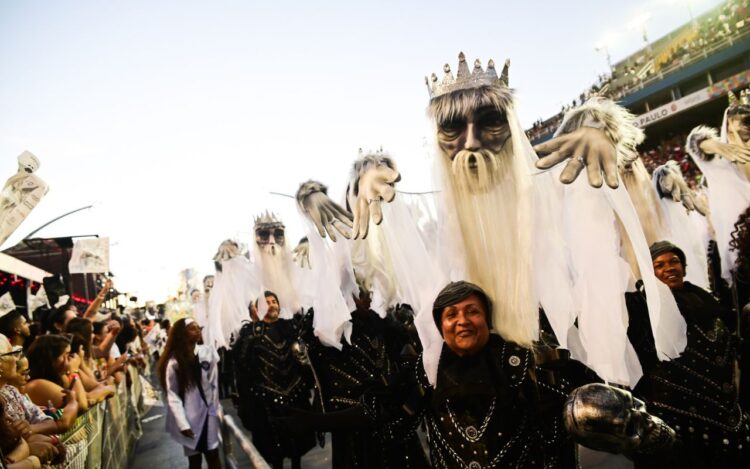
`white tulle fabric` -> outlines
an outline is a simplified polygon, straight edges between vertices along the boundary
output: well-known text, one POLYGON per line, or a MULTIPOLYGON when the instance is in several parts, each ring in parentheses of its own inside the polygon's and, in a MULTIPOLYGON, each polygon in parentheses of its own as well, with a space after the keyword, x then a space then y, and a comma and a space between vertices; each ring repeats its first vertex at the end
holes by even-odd
POLYGON ((351 312, 354 308, 352 297, 358 290, 351 267, 348 240, 342 239, 333 244, 329 239, 322 239, 317 230, 304 214, 299 213, 303 221, 309 244, 309 255, 314 287, 311 288, 315 293, 312 299, 312 306, 314 310, 313 323, 314 334, 322 344, 342 350, 342 338, 349 343, 352 329, 351 312))
POLYGON ((637 214, 624 188, 620 187, 616 190, 605 190, 604 192, 612 208, 621 222, 632 245, 647 298, 647 304, 657 355, 660 360, 666 360, 676 358, 683 352, 687 343, 686 324, 668 287, 656 278, 644 233, 640 228, 637 214))
POLYGON ((241 328, 242 322, 250 319, 249 312, 249 306, 252 300, 261 296, 260 282, 256 270, 248 259, 242 255, 221 262, 222 270, 216 272, 214 284, 208 303, 208 326, 210 338, 217 348, 230 346, 232 335, 241 328))
MULTIPOLYGON (((686 257, 686 280, 695 285, 708 290, 710 287, 708 275, 707 248, 707 237, 704 219, 703 227, 693 219, 693 214, 698 217, 705 218, 696 211, 689 212, 681 202, 677 202, 669 197, 661 197, 659 202, 667 232, 666 239, 682 249, 686 257)), ((654 188, 656 190, 658 182, 656 177, 653 178, 654 188)))
MULTIPOLYGON (((733 162, 717 156, 709 161, 698 158, 692 158, 704 175, 708 184, 707 193, 711 220, 715 230, 717 246, 721 257, 722 276, 731 286, 733 282, 731 271, 737 260, 737 254, 730 249, 731 234, 734 228, 734 224, 742 213, 750 204, 750 184, 733 162)), ((727 119, 725 114, 721 132, 721 139, 725 144, 727 141, 727 119)))
MULTIPOLYGON (((416 314, 415 322, 423 349, 424 366, 433 385, 437 374, 437 368, 443 340, 432 319, 432 305, 439 292, 449 282, 449 277, 436 261, 436 257, 431 254, 425 243, 425 238, 420 235, 416 218, 412 218, 412 213, 404 202, 397 197, 393 202, 383 205, 383 222, 379 228, 392 256, 392 269, 396 278, 397 292, 396 303, 405 303, 411 305, 416 314)), ((441 256, 450 255, 442 252, 441 256)))
POLYGON ((211 332, 211 328, 208 321, 209 316, 208 311, 208 299, 202 291, 199 297, 193 304, 193 315, 195 320, 203 329, 203 339, 205 343, 212 343, 212 340, 210 336, 211 332))

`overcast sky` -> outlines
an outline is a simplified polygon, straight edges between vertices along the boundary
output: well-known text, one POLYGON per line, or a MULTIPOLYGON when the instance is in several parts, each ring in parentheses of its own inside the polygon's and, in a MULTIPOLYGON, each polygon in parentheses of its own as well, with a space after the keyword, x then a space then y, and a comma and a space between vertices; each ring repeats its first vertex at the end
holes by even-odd
MULTIPOLYGON (((68 217, 39 232, 38 237, 97 234, 110 237, 116 288, 158 302, 175 292, 180 269, 193 267, 202 274, 213 273, 211 258, 222 239, 233 237, 250 242, 254 215, 267 207, 281 214, 294 243, 302 234, 292 199, 267 195, 269 190, 293 194, 299 183, 312 177, 330 185, 332 194, 341 194, 358 148, 384 148, 395 157, 403 176, 402 190, 430 190, 427 153, 432 144, 430 124, 425 117, 427 97, 423 76, 438 71, 446 61, 455 68, 457 53, 463 49, 469 61, 511 58, 510 85, 517 90, 519 114, 526 127, 539 117, 549 117, 587 88, 606 67, 605 55, 594 51, 594 43, 607 39, 614 63, 643 46, 641 30, 627 28, 628 21, 649 12, 648 35, 654 40, 689 20, 688 0, 590 1, 369 1, 137 1, 64 1, 0 0, 0 184, 16 171, 16 156, 27 149, 41 159, 39 174, 51 187, 46 197, 2 248, 10 247, 34 229, 64 212, 93 203, 96 208, 68 217)), ((689 1, 696 16, 721 2, 714 0, 689 1)))

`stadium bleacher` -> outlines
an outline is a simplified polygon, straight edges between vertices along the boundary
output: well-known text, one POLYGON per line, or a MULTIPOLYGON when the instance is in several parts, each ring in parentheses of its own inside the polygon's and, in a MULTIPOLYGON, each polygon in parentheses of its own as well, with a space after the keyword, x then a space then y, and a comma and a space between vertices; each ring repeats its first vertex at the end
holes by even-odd
POLYGON ((727 91, 747 87, 750 76, 750 0, 728 0, 615 64, 611 76, 599 76, 593 84, 558 113, 546 119, 539 119, 526 131, 529 138, 535 145, 551 138, 567 110, 594 95, 609 97, 617 101, 638 117, 638 125, 646 130, 647 139, 639 149, 646 165, 650 170, 670 159, 678 161, 692 186, 700 179, 700 173, 684 151, 685 137, 693 127, 700 124, 719 126, 726 106, 727 91))

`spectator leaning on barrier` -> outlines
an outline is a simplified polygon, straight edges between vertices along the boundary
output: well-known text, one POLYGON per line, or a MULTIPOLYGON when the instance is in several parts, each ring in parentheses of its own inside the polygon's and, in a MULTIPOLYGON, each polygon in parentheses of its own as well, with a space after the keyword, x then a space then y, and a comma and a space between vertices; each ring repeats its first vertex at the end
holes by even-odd
MULTIPOLYGON (((82 318, 77 318, 70 321, 66 327, 66 332, 80 339, 81 345, 79 353, 80 355, 80 363, 78 367, 78 373, 87 392, 98 401, 102 396, 107 397, 114 395, 115 391, 114 385, 114 378, 107 378, 106 373, 99 372, 97 377, 97 370, 96 365, 91 356, 91 351, 93 344, 93 325, 90 320, 82 318)), ((76 347, 72 347, 74 352, 76 347)), ((73 369, 75 373, 74 365, 73 369)))
POLYGON ((64 404, 67 393, 71 390, 75 391, 75 395, 79 406, 79 414, 89 409, 87 394, 78 375, 67 376, 66 374, 70 369, 71 342, 69 338, 61 335, 51 334, 37 337, 27 352, 30 368, 30 381, 26 386, 26 390, 29 396, 36 405, 47 406, 50 402, 54 408, 61 408, 64 404))
POLYGON ((41 469, 41 462, 38 456, 31 455, 29 445, 21 435, 19 431, 12 427, 6 418, 3 406, 0 406, 0 451, 2 454, 3 466, 9 469, 41 469))
POLYGON ((22 352, 20 348, 11 346, 6 337, 0 335, 0 404, 3 410, 2 418, 15 435, 26 442, 30 454, 20 454, 16 457, 3 453, 4 463, 9 464, 26 459, 28 455, 36 456, 43 463, 59 463, 64 460, 65 450, 57 437, 50 437, 38 432, 42 430, 54 433, 54 424, 50 424, 47 419, 34 412, 39 410, 33 407, 28 409, 24 408, 22 396, 13 387, 8 385, 6 380, 16 374, 18 357, 22 352), (27 420, 27 415, 31 417, 32 421, 27 420))
POLYGON ((94 356, 105 361, 107 376, 113 376, 117 384, 125 378, 123 372, 127 358, 127 355, 121 355, 118 347, 115 342, 121 330, 121 325, 119 321, 115 320, 104 321, 93 323, 94 343, 94 356))
POLYGON ((70 385, 74 379, 79 379, 86 393, 89 407, 107 398, 114 396, 116 390, 114 386, 107 383, 101 383, 97 381, 93 373, 85 370, 85 362, 84 341, 79 334, 71 334, 71 351, 69 356, 68 367, 63 379, 66 388, 70 385))
POLYGON ((69 400, 65 417, 57 420, 46 414, 26 396, 21 393, 14 385, 23 379, 18 364, 23 357, 20 347, 11 345, 5 337, 0 334, 0 397, 5 402, 6 414, 18 422, 24 420, 28 422, 30 432, 37 434, 59 434, 68 430, 77 416, 77 401, 69 400))

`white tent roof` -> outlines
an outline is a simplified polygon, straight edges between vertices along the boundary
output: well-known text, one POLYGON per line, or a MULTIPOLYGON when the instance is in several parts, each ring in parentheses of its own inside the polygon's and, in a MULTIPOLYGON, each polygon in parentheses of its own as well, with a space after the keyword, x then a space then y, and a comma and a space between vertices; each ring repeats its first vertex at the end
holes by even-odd
POLYGON ((12 274, 29 279, 35 282, 41 283, 45 277, 51 276, 52 274, 6 254, 0 252, 0 270, 12 274))

